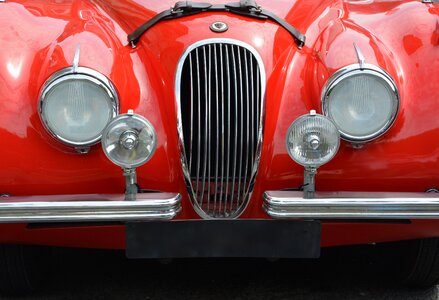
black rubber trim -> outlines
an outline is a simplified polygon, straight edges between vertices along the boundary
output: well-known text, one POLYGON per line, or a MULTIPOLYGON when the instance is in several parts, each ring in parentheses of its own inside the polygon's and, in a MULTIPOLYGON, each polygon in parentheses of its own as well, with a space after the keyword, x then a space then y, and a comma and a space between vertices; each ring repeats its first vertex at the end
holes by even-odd
POLYGON ((320 254, 320 241, 321 227, 319 221, 279 220, 240 220, 202 220, 159 222, 131 222, 126 224, 126 254, 128 258, 159 258, 204 257, 260 257, 291 258, 317 258, 320 254))
POLYGON ((94 227, 115 226, 120 226, 126 224, 122 221, 98 221, 94 222, 58 222, 36 223, 28 223, 26 226, 27 229, 32 230, 36 229, 69 228, 94 227))
POLYGON ((160 21, 179 18, 188 16, 204 12, 210 12, 214 11, 227 12, 242 15, 253 18, 262 19, 269 19, 275 22, 284 28, 293 36, 298 47, 300 49, 304 46, 306 37, 294 27, 283 19, 273 13, 258 6, 254 0, 240 0, 240 2, 218 5, 213 5, 209 3, 202 2, 180 1, 175 4, 173 8, 164 11, 158 14, 146 22, 134 31, 128 35, 128 41, 133 48, 135 48, 139 40, 144 33, 160 21))
POLYGON ((412 221, 409 219, 324 219, 320 221, 324 224, 342 223, 357 224, 369 223, 372 224, 412 224, 412 221))

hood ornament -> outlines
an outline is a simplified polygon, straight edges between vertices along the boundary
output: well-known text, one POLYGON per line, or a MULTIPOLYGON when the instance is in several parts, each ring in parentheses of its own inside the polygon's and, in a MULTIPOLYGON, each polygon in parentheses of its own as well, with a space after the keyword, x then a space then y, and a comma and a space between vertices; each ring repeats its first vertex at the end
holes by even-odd
POLYGON ((214 32, 220 33, 225 31, 228 30, 228 25, 224 22, 220 21, 216 21, 210 25, 210 29, 214 32))

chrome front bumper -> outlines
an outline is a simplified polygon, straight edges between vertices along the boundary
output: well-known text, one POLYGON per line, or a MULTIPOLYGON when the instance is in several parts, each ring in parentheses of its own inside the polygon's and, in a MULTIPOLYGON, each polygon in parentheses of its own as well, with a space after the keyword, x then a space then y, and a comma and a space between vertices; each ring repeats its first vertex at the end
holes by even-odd
POLYGON ((121 221, 160 220, 168 220, 174 218, 181 209, 181 195, 176 193, 146 193, 142 194, 138 194, 136 201, 124 201, 125 195, 62 195, 19 197, 10 197, 0 198, 0 223, 25 223, 48 222, 58 222, 121 221))
POLYGON ((293 218, 316 219, 432 219, 439 218, 439 194, 435 193, 364 193, 352 192, 316 193, 314 199, 303 199, 303 192, 291 191, 268 191, 263 194, 264 202, 263 207, 269 215, 274 218, 293 218))

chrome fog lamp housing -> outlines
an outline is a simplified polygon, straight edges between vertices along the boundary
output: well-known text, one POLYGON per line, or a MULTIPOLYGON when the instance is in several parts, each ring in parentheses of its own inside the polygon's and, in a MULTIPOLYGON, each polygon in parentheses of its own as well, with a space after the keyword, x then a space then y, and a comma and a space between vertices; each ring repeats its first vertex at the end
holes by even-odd
POLYGON ((46 129, 57 139, 63 143, 79 149, 88 147, 99 142, 102 132, 109 122, 118 114, 119 104, 118 96, 115 88, 109 79, 97 71, 88 68, 75 66, 60 70, 52 75, 45 83, 40 94, 39 101, 39 115, 46 129))
POLYGON ((335 125, 327 118, 318 114, 314 111, 311 111, 310 114, 304 115, 295 120, 290 126, 287 133, 286 142, 286 147, 291 158, 299 164, 307 168, 317 168, 331 160, 334 157, 338 150, 340 142, 340 135, 335 125))
POLYGON ((127 113, 118 116, 111 121, 105 129, 102 135, 101 141, 104 152, 110 161, 125 169, 135 168, 144 164, 151 158, 156 148, 157 143, 157 139, 155 130, 151 123, 146 119, 138 114, 134 114, 132 110, 127 113))
POLYGON ((286 148, 291 158, 299 164, 305 167, 304 186, 305 198, 311 198, 315 190, 314 185, 314 178, 318 167, 330 161, 335 156, 338 151, 340 143, 340 135, 336 127, 331 120, 322 115, 317 114, 313 109, 310 114, 304 115, 295 120, 289 127, 286 138, 286 148))
POLYGON ((399 108, 399 93, 396 84, 389 74, 380 68, 370 64, 361 63, 351 65, 337 71, 327 82, 322 93, 322 105, 323 113, 334 122, 338 129, 342 139, 355 143, 362 143, 370 141, 381 136, 389 129, 396 119, 399 108))
POLYGON ((108 159, 123 169, 126 180, 126 200, 134 200, 137 192, 136 168, 144 164, 151 158, 155 151, 157 144, 157 137, 155 129, 149 121, 143 117, 129 110, 127 114, 123 114, 118 116, 111 121, 105 129, 102 135, 101 142, 103 150, 108 159))

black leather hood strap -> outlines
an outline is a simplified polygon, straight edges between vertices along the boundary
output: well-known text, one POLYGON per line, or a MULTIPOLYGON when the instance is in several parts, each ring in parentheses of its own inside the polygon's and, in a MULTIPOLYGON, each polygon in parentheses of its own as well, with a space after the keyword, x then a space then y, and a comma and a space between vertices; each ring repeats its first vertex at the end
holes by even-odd
POLYGON ((177 18, 184 17, 203 12, 214 11, 228 12, 258 19, 269 19, 277 23, 288 31, 294 38, 299 48, 302 48, 305 42, 305 36, 290 24, 273 13, 258 6, 254 0, 240 0, 240 2, 231 3, 222 5, 213 5, 209 3, 202 2, 180 1, 175 4, 171 9, 163 11, 152 18, 128 35, 128 41, 134 49, 142 35, 149 29, 157 23, 163 20, 173 19, 177 18))

